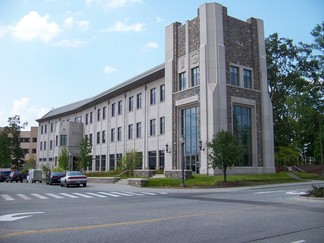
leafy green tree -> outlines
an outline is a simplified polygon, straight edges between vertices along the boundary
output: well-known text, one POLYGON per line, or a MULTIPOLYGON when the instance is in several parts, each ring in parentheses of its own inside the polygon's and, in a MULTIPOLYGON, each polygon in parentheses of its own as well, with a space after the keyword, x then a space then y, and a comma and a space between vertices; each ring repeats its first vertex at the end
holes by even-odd
POLYGON ((6 146, 9 144, 8 137, 4 134, 1 131, 0 136, 0 168, 8 168, 10 167, 11 159, 11 155, 9 146, 6 146))
POLYGON ((223 172, 224 178, 224 182, 228 181, 227 180, 227 170, 234 166, 234 165, 239 163, 242 159, 242 148, 237 138, 233 136, 231 131, 221 131, 212 137, 214 138, 207 144, 209 150, 208 159, 209 157, 211 167, 214 169, 218 168, 223 172))
POLYGON ((25 165, 22 171, 22 173, 27 173, 29 169, 35 169, 36 167, 36 161, 34 157, 30 157, 25 163, 25 165))
POLYGON ((132 176, 134 171, 140 165, 142 161, 141 162, 140 152, 139 154, 136 150, 132 150, 128 152, 127 152, 125 156, 122 157, 122 165, 124 170, 129 170, 129 172, 132 176))
POLYGON ((290 166, 294 165, 298 162, 300 153, 299 152, 294 146, 288 146, 286 147, 279 147, 278 150, 275 155, 276 159, 276 165, 277 167, 290 166))
POLYGON ((89 142, 87 137, 86 137, 82 139, 80 145, 80 151, 78 159, 80 169, 84 171, 85 170, 86 170, 89 163, 90 162, 92 161, 92 155, 90 154, 92 150, 92 147, 90 143, 89 142))
POLYGON ((43 174, 47 177, 48 177, 51 171, 49 167, 46 165, 42 165, 41 167, 43 174))
POLYGON ((69 168, 69 158, 68 153, 66 147, 62 147, 64 148, 62 149, 60 154, 58 158, 58 166, 64 170, 65 171, 67 171, 69 168))

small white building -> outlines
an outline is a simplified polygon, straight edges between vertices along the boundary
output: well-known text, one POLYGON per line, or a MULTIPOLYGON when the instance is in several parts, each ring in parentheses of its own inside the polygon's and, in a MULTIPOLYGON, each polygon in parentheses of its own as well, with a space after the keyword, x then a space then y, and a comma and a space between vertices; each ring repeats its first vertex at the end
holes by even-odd
POLYGON ((245 22, 227 15, 227 9, 218 3, 207 3, 198 8, 198 16, 183 24, 177 22, 167 26, 165 32, 166 42, 164 63, 93 97, 64 106, 53 110, 39 119, 37 160, 39 165, 45 164, 51 167, 57 167, 57 158, 65 145, 73 162, 78 158, 80 139, 87 136, 92 145, 93 160, 88 168, 89 171, 107 171, 116 169, 117 161, 128 151, 135 150, 139 152, 142 158, 142 169, 155 169, 162 168, 167 171, 180 169, 183 159, 187 170, 191 170, 195 173, 208 174, 217 173, 208 167, 206 143, 220 130, 229 130, 239 138, 245 149, 241 162, 232 169, 229 173, 274 173, 274 155, 272 105, 268 95, 265 44, 262 20, 251 18, 245 22))

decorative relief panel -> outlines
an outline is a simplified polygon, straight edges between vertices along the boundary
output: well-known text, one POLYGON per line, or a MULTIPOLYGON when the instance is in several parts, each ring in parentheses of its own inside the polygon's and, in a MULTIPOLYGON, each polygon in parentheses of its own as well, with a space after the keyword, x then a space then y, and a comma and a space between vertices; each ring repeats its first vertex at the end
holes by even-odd
POLYGON ((190 66, 191 68, 199 65, 199 55, 198 51, 196 51, 190 54, 190 66))

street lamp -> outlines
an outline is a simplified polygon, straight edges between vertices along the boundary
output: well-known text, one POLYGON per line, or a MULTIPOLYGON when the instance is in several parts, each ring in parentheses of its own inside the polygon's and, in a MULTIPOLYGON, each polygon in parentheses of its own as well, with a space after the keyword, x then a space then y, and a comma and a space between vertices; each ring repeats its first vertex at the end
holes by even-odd
POLYGON ((182 155, 182 165, 181 168, 182 166, 181 170, 182 170, 181 185, 179 185, 183 188, 185 187, 184 178, 184 174, 185 158, 185 137, 182 135, 180 139, 182 151, 181 153, 182 155))

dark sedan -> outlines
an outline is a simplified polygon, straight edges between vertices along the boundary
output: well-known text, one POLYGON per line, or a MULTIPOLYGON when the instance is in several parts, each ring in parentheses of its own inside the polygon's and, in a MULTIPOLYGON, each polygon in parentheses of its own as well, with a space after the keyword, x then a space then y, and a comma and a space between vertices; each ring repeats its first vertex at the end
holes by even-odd
POLYGON ((46 179, 46 184, 52 185, 53 184, 58 184, 60 183, 60 179, 66 175, 62 172, 51 172, 47 178, 46 179))

